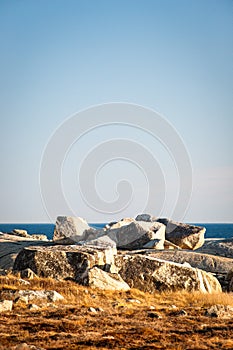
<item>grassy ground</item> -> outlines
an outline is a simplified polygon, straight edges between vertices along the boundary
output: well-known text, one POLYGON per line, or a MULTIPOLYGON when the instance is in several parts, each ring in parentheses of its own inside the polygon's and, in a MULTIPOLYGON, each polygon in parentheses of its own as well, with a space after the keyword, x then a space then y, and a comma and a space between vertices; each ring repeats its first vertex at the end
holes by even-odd
MULTIPOLYGON (((206 309, 212 305, 219 304, 233 306, 233 295, 224 293, 211 295, 207 294, 178 292, 174 293, 162 293, 149 294, 133 289, 128 292, 114 292, 97 290, 79 286, 75 283, 66 281, 60 282, 48 279, 35 279, 30 281, 30 286, 21 284, 18 278, 11 276, 6 277, 0 277, 0 288, 2 296, 7 289, 31 289, 38 290, 42 289, 55 290, 65 296, 65 301, 51 304, 41 304, 41 309, 35 311, 29 310, 27 305, 23 303, 14 305, 13 311, 0 314, 0 349, 15 349, 16 345, 24 342, 47 349, 170 349, 178 350, 199 349, 233 349, 233 320, 209 317, 205 316, 206 309), (95 313, 89 310, 90 307, 101 309, 95 313), (178 314, 181 310, 185 311, 186 315, 178 314)), ((35 303, 40 305, 40 301, 35 303)))

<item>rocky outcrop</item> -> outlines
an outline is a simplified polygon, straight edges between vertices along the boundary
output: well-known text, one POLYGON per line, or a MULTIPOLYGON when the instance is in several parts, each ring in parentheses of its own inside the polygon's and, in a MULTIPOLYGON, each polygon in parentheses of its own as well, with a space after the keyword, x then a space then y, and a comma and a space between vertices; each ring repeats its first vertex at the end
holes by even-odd
POLYGON ((116 258, 116 263, 119 269, 119 273, 125 282, 126 281, 131 288, 136 288, 143 291, 152 293, 156 291, 175 291, 179 290, 208 292, 208 293, 221 292, 221 286, 216 278, 210 273, 195 268, 184 266, 180 264, 163 260, 157 259, 153 257, 136 254, 138 255, 121 255, 116 258))
POLYGON ((15 271, 20 271, 29 268, 37 275, 40 277, 47 277, 63 279, 71 279, 78 282, 87 271, 90 268, 94 266, 98 266, 105 270, 111 270, 111 265, 114 265, 114 255, 116 254, 116 250, 112 249, 103 249, 96 247, 95 248, 75 245, 63 246, 65 245, 53 246, 43 247, 35 246, 24 248, 18 255, 15 261, 13 269, 15 271))
POLYGON ((170 220, 161 218, 157 220, 157 221, 166 225, 166 234, 165 239, 173 243, 183 249, 187 249, 194 250, 200 248, 204 243, 204 236, 206 229, 203 227, 195 226, 177 222, 170 220))

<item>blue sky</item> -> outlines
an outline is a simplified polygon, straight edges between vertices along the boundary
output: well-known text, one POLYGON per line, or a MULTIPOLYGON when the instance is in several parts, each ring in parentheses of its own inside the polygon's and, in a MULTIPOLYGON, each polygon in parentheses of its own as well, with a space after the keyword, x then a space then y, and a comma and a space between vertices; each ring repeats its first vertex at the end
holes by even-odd
MULTIPOLYGON (((232 47, 233 21, 232 0, 202 0, 107 1, 74 1, 70 0, 32 1, 27 0, 13 1, 1 0, 0 5, 0 80, 1 102, 0 107, 1 129, 1 201, 0 222, 45 222, 49 220, 41 198, 39 180, 41 158, 46 144, 56 128, 69 116, 93 105, 111 102, 127 102, 141 105, 155 110, 163 115, 174 127, 182 138, 190 155, 193 169, 193 195, 184 221, 209 222, 233 222, 233 185, 232 132, 233 128, 232 107, 232 47)), ((87 154, 89 148, 93 147, 93 140, 100 142, 117 134, 139 139, 155 152, 159 147, 146 136, 135 134, 133 130, 109 128, 106 133, 89 135, 80 145, 76 144, 71 151, 64 166, 64 187, 77 215, 86 217, 90 221, 105 221, 103 216, 90 211, 85 205, 73 185, 72 166, 87 154)), ((99 181, 99 191, 111 201, 111 181, 105 179, 99 181)), ((141 208, 139 194, 135 199, 133 205, 119 216, 135 215, 141 208)), ((119 163, 118 169, 124 168, 129 179, 133 178, 134 170, 124 163, 119 163)), ((171 178, 168 182, 167 197, 175 195, 176 187, 171 178)), ((108 178, 115 178, 117 172, 113 166, 102 174, 108 178)), ((139 173, 134 186, 145 192, 143 181, 139 173)), ((167 216, 169 212, 167 203, 163 215, 167 216)), ((158 159, 162 159, 162 151, 158 151, 158 159)), ((114 218, 106 215, 106 221, 114 218)))

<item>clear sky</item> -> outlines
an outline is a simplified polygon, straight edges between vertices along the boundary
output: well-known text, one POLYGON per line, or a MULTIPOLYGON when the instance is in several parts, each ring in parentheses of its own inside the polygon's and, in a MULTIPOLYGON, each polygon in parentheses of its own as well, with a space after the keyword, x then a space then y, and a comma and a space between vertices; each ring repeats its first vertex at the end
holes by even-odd
MULTIPOLYGON (((233 222, 233 156, 232 74, 233 4, 231 0, 123 0, 75 0, 42 0, 38 1, 22 0, 0 0, 0 74, 1 162, 0 183, 1 199, 0 222, 49 222, 40 192, 39 177, 42 154, 51 135, 64 120, 75 113, 94 105, 112 102, 126 102, 145 106, 162 114, 173 126, 183 140, 191 159, 193 171, 193 192, 190 204, 184 220, 191 222, 233 222)), ((85 206, 74 180, 74 175, 79 163, 98 142, 109 140, 117 135, 145 144, 157 157, 167 176, 167 199, 175 198, 177 189, 176 175, 170 175, 171 167, 159 143, 155 144, 150 137, 131 128, 110 126, 106 131, 95 130, 80 141, 75 143, 67 156, 63 171, 63 185, 66 196, 76 215, 85 217, 90 221, 107 221, 115 217, 98 213, 85 206)), ((135 191, 133 200, 127 209, 116 215, 116 218, 134 215, 144 208, 141 202, 146 200, 146 184, 141 172, 129 162, 120 160, 118 164, 114 161, 99 174, 98 190, 106 200, 112 201, 112 192, 119 170, 134 184, 135 191)), ((166 203, 161 215, 168 216, 170 203, 166 203)))

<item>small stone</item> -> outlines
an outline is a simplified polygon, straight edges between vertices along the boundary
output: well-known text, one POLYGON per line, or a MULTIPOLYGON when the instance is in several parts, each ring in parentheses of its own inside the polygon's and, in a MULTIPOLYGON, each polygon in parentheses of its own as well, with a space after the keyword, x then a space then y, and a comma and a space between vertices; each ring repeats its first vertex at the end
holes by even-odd
POLYGON ((126 301, 127 302, 135 303, 140 304, 141 304, 141 301, 137 300, 138 299, 127 298, 126 301))
POLYGON ((29 304, 28 307, 28 309, 33 311, 41 309, 40 308, 38 305, 34 304, 29 304))
POLYGON ((88 310, 89 311, 93 313, 97 313, 97 310, 93 307, 89 307, 88 310))
POLYGON ((23 303, 28 304, 28 296, 26 295, 27 296, 23 296, 15 297, 17 298, 13 301, 16 303, 23 303))
POLYGON ((155 307, 153 306, 149 306, 150 311, 151 310, 155 310, 155 307))
POLYGON ((103 312, 104 312, 104 309, 100 307, 98 307, 97 306, 96 311, 103 312))
POLYGON ((13 301, 11 300, 2 300, 4 301, 0 301, 0 312, 11 311, 12 311, 13 303, 13 301))

